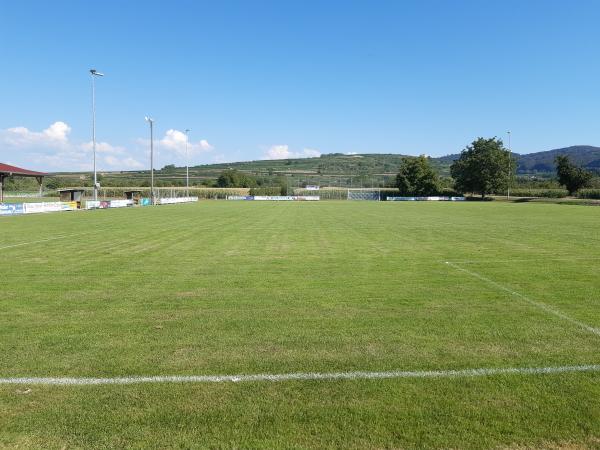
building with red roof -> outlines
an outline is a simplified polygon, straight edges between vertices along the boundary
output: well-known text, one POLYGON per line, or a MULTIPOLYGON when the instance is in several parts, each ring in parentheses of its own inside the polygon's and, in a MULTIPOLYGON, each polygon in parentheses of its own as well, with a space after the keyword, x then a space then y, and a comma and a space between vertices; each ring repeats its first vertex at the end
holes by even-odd
POLYGON ((43 177, 47 175, 46 173, 25 169, 7 164, 0 163, 0 202, 2 202, 4 198, 4 183, 5 179, 12 176, 31 177, 35 177, 40 185, 40 191, 41 193, 43 177))

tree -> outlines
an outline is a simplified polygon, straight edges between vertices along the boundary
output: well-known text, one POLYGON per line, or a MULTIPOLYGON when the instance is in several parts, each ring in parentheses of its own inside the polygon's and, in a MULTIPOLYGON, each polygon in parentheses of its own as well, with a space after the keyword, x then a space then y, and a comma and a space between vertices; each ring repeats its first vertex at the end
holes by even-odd
POLYGON ((566 155, 560 155, 555 158, 556 170, 559 183, 565 186, 571 196, 580 189, 584 188, 589 186, 593 175, 592 173, 584 169, 573 164, 566 155))
POLYGON ((256 179, 252 177, 233 169, 227 169, 222 172, 217 180, 218 187, 230 188, 239 187, 247 188, 251 187, 255 187, 257 183, 256 179))
POLYGON ((455 181, 455 188, 461 192, 471 192, 480 194, 484 199, 487 194, 502 192, 507 188, 509 179, 512 179, 516 166, 515 160, 510 156, 509 151, 504 148, 502 140, 495 138, 479 138, 461 152, 460 157, 450 166, 451 174, 455 181))
POLYGON ((280 191, 280 195, 293 195, 293 189, 291 189, 288 183, 288 179, 286 177, 280 176, 278 177, 277 177, 275 181, 275 185, 279 187, 280 191))
POLYGON ((428 158, 423 155, 416 158, 403 158, 396 179, 396 183, 401 195, 429 196, 438 193, 439 189, 439 180, 437 175, 429 163, 428 158))

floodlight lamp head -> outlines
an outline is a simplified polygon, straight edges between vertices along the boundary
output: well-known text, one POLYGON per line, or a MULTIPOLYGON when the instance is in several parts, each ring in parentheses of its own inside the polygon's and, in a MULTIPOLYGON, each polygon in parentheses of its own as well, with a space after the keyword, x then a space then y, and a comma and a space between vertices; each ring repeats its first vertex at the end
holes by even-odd
POLYGON ((90 74, 91 72, 92 76, 102 76, 100 77, 104 76, 104 74, 99 72, 95 69, 90 69, 90 74))
POLYGON ((154 119, 148 116, 145 116, 145 121, 150 122, 148 123, 153 123, 154 121, 154 119))

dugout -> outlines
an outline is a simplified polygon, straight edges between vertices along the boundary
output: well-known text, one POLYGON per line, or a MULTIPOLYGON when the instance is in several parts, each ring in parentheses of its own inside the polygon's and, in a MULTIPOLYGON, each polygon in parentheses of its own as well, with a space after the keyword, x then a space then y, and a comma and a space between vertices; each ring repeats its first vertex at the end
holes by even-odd
POLYGON ((58 190, 60 201, 65 202, 77 202, 78 209, 81 208, 81 202, 83 198, 84 193, 84 189, 60 189, 58 190))
POLYGON ((4 199, 4 188, 5 180, 9 177, 15 176, 26 177, 35 177, 39 185, 39 193, 42 197, 43 189, 43 177, 47 175, 46 173, 39 172, 26 169, 6 164, 0 163, 0 204, 4 199))
POLYGON ((140 190, 127 190, 129 191, 124 191, 125 198, 129 200, 133 200, 137 202, 142 196, 142 191, 140 190))

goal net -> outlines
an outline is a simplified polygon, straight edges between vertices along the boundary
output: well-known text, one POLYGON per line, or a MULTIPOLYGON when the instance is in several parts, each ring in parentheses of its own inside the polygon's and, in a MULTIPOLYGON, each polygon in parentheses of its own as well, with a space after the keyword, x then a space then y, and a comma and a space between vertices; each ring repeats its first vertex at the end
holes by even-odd
POLYGON ((376 201, 380 201, 380 194, 379 190, 348 190, 347 197, 348 200, 359 200, 376 201))

